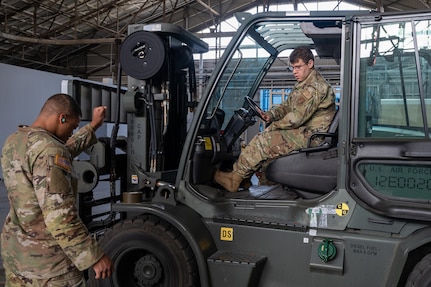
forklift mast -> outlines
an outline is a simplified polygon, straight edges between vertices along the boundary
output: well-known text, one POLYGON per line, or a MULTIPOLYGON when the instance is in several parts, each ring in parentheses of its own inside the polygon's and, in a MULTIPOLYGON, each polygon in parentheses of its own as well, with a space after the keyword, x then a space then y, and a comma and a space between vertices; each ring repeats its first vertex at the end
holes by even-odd
POLYGON ((128 158, 127 163, 128 191, 142 190, 144 186, 154 187, 158 179, 164 179, 170 182, 176 175, 175 171, 178 166, 181 153, 186 135, 187 117, 189 111, 197 100, 196 89, 196 78, 193 57, 193 53, 203 53, 208 51, 208 45, 197 37, 176 25, 162 23, 164 24, 138 25, 129 25, 129 35, 122 45, 120 56, 121 67, 128 75, 128 90, 123 99, 124 107, 128 115, 127 121, 128 131, 128 158))

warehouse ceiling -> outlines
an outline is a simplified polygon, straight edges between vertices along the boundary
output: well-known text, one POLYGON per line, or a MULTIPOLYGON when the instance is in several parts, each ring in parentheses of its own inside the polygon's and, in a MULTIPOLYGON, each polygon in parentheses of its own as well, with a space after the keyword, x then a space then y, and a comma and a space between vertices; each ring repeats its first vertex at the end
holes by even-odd
MULTIPOLYGON (((177 24, 191 32, 195 33, 204 29, 217 27, 220 22, 233 16, 235 12, 245 11, 257 6, 264 7, 275 4, 291 4, 295 7, 317 1, 301 0, 287 0, 283 1, 259 0, 255 1, 243 0, 60 0, 0 0, 0 62, 9 64, 84 78, 100 80, 105 77, 113 77, 116 73, 116 67, 118 51, 122 40, 127 36, 127 29, 130 24, 142 24, 162 22, 177 24)), ((387 11, 400 11, 420 9, 430 9, 431 0, 339 0, 347 3, 356 4, 369 9, 377 9, 387 11)), ((320 0, 316 2, 326 2, 320 0)))

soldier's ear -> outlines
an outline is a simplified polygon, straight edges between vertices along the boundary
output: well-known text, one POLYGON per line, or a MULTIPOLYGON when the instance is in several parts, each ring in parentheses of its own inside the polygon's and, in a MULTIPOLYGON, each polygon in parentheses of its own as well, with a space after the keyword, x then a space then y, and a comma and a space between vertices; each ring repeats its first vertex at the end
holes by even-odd
POLYGON ((60 114, 58 118, 60 123, 63 124, 66 122, 66 115, 62 113, 63 114, 60 114))
POLYGON ((309 68, 312 68, 314 65, 314 60, 312 59, 310 59, 307 64, 309 68))

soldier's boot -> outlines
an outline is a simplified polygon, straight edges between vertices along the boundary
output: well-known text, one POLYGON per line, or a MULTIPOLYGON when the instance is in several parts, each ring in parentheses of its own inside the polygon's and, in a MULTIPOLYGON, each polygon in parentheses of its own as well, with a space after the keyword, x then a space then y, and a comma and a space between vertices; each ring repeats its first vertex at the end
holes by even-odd
POLYGON ((240 186, 240 185, 244 178, 240 176, 237 172, 234 171, 230 172, 224 172, 217 170, 214 177, 214 180, 223 187, 230 192, 237 192, 240 186))
POLYGON ((244 178, 241 183, 240 186, 242 188, 246 190, 248 190, 252 185, 251 178, 249 177, 245 178, 244 178))
POLYGON ((267 186, 276 185, 276 183, 271 181, 267 179, 264 171, 255 172, 258 179, 258 185, 261 186, 263 185, 267 186))

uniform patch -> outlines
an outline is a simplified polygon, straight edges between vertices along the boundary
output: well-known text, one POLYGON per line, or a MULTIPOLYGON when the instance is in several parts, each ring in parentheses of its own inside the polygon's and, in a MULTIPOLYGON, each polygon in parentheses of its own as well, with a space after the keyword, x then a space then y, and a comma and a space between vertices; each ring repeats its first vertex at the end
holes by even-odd
POLYGON ((302 106, 306 100, 310 99, 308 98, 304 95, 301 95, 297 98, 296 103, 297 105, 302 106))
POLYGON ((71 164, 68 158, 61 156, 58 154, 55 155, 54 164, 68 171, 69 172, 71 172, 71 164))

